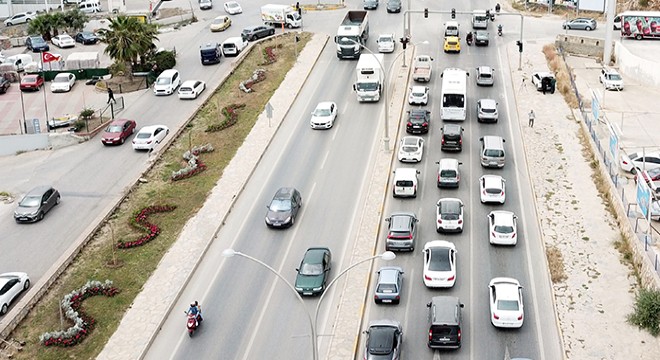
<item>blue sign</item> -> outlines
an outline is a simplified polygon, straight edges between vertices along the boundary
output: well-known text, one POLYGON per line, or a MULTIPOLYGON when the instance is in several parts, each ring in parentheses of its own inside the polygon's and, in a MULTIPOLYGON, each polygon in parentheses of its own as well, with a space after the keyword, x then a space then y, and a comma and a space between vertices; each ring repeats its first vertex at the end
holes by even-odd
POLYGON ((643 181, 643 177, 644 178, 642 174, 638 174, 640 177, 638 182, 637 180, 637 191, 636 196, 637 204, 640 210, 644 216, 648 221, 649 215, 651 200, 651 194, 650 189, 646 182, 647 181, 643 181))
POLYGON ((592 114, 595 120, 597 121, 599 117, 599 103, 595 95, 592 95, 592 100, 591 105, 592 109, 592 114))
POLYGON ((609 125, 610 135, 609 148, 613 159, 616 164, 617 159, 618 141, 618 137, 615 132, 611 125, 610 127, 609 125))

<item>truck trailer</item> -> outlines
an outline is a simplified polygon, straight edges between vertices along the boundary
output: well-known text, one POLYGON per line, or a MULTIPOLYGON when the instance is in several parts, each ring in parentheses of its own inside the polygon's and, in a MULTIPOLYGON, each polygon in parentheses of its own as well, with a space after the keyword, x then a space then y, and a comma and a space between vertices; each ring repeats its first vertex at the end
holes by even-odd
POLYGON ((362 51, 362 46, 366 46, 369 35, 368 11, 348 11, 346 15, 338 29, 334 40, 337 45, 337 57, 341 59, 348 58, 359 58, 362 51))

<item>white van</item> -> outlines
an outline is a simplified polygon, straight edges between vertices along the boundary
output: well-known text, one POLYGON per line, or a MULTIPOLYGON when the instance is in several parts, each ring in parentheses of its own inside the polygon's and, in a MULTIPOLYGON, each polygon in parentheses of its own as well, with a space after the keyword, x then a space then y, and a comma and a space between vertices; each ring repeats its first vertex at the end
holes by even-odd
POLYGON ((412 168, 398 168, 394 171, 393 192, 393 197, 416 197, 418 184, 418 178, 419 170, 412 168))
POLYGON ((459 26, 458 22, 454 21, 447 21, 445 25, 445 37, 450 36, 459 36, 459 26))
POLYGON ((173 69, 169 69, 162 72, 155 81, 153 90, 155 95, 170 95, 176 91, 179 86, 181 82, 180 74, 177 70, 173 69))
POLYGON ((505 158, 506 160, 504 145, 505 140, 499 136, 485 136, 480 138, 481 144, 481 150, 480 154, 481 162, 482 167, 492 167, 503 168, 505 164, 505 158))
POLYGON ((232 37, 225 40, 222 44, 222 52, 225 57, 230 56, 236 56, 244 49, 248 46, 248 41, 243 39, 242 37, 232 37))
POLYGON ((21 72, 24 71, 25 67, 29 65, 30 64, 34 63, 34 60, 30 54, 18 54, 16 55, 10 56, 4 59, 3 63, 10 63, 14 65, 17 72, 21 72))
POLYGON ((97 13, 102 11, 101 3, 100 0, 84 0, 79 3, 78 7, 81 12, 86 13, 97 13))

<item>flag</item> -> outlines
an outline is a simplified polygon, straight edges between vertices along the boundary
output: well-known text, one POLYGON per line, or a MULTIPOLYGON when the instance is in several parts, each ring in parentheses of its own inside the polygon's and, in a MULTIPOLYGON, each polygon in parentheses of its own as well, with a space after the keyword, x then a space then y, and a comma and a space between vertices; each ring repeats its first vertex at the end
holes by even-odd
POLYGON ((42 62, 45 63, 49 63, 53 61, 59 61, 61 57, 62 56, 52 54, 52 53, 47 52, 43 52, 42 55, 42 62))

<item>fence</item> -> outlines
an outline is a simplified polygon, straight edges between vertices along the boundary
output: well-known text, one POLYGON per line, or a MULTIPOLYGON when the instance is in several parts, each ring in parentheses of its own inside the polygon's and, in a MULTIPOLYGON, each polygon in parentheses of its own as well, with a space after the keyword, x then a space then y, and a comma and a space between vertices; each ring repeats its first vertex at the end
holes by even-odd
MULTIPOLYGON (((601 144, 604 142, 609 146, 609 131, 605 123, 593 117, 593 114, 584 106, 585 102, 576 85, 572 72, 568 71, 572 88, 578 99, 579 109, 582 119, 586 126, 592 139, 595 144, 599 159, 603 163, 614 186, 617 197, 623 207, 626 216, 634 232, 637 239, 643 246, 643 251, 647 258, 655 273, 656 279, 660 276, 660 251, 654 246, 655 242, 652 235, 644 232, 639 229, 639 220, 646 220, 636 212, 637 204, 628 200, 628 195, 634 202, 636 198, 635 194, 627 194, 624 186, 627 181, 622 181, 622 177, 619 174, 619 167, 616 159, 614 159, 608 147, 601 144)), ((657 229, 652 224, 648 224, 652 232, 660 235, 657 229)), ((564 50, 557 48, 565 63, 566 62, 564 50)))

